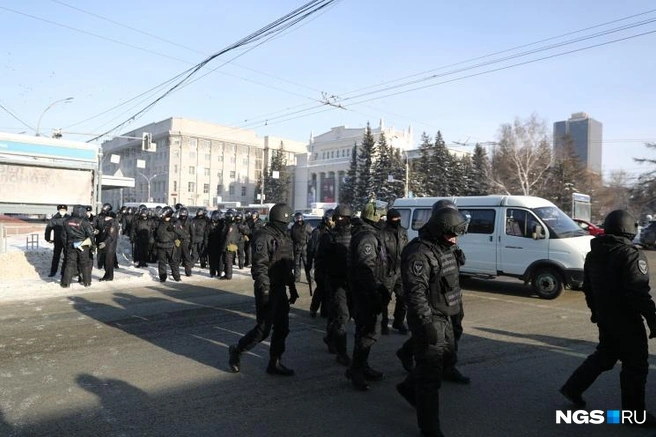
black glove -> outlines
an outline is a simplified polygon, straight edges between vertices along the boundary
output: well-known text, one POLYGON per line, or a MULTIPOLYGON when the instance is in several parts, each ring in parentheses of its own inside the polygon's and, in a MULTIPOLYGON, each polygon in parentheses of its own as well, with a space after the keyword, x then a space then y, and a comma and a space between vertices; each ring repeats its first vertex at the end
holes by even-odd
POLYGON ((293 285, 289 287, 289 291, 290 295, 289 300, 289 304, 292 305, 296 302, 299 297, 299 295, 295 286, 296 285, 293 285))
POLYGON ((428 344, 433 345, 437 344, 438 340, 438 335, 437 330, 433 324, 431 323, 427 323, 422 326, 423 333, 424 337, 425 340, 428 344))

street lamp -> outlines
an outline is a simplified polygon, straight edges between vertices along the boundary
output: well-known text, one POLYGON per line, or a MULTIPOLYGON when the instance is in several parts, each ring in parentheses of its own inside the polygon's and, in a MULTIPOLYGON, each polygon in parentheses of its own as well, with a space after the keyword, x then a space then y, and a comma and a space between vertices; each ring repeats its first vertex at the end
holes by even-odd
POLYGON ((63 99, 52 102, 41 114, 38 120, 36 127, 36 136, 40 136, 40 126, 43 115, 50 109, 59 103, 67 103, 71 102, 74 98, 73 97, 70 97, 63 99))
POLYGON ((165 175, 167 173, 160 174, 156 174, 149 177, 145 175, 140 172, 136 172, 145 179, 146 179, 147 183, 147 202, 152 202, 151 193, 151 181, 156 177, 165 175))

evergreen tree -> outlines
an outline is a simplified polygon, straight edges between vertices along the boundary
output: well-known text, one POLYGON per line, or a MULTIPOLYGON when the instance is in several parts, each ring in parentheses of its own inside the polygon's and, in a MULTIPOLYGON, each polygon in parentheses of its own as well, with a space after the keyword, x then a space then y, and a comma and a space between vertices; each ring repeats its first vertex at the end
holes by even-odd
POLYGON ((406 180, 406 167, 405 154, 404 156, 398 148, 391 148, 392 152, 391 159, 391 171, 395 181, 400 181, 392 185, 393 199, 400 198, 405 196, 406 180))
POLYGON ((472 166, 470 156, 465 155, 460 158, 453 156, 451 156, 452 163, 450 167, 450 171, 451 175, 449 196, 463 196, 468 195, 469 189, 471 168, 472 166))
POLYGON ((403 179, 399 179, 394 169, 392 160, 394 150, 392 146, 388 144, 385 135, 381 131, 377 147, 377 158, 373 165, 373 175, 374 187, 376 187, 376 195, 377 199, 389 202, 397 197, 398 186, 403 183, 403 179))
POLYGON ((452 184, 456 182, 453 175, 454 171, 455 162, 447 148, 440 131, 438 131, 436 135, 432 153, 429 157, 429 173, 431 176, 428 180, 428 190, 431 196, 454 196, 452 184))
POLYGON ((412 161, 410 167, 409 188, 415 197, 423 197, 431 195, 428 189, 429 181, 431 177, 430 158, 434 145, 432 138, 424 132, 421 137, 420 152, 420 158, 412 161))
POLYGON ((376 191, 377 187, 375 186, 373 170, 373 164, 376 154, 376 144, 368 122, 358 156, 357 164, 358 174, 356 192, 356 197, 353 204, 354 209, 358 210, 362 209, 364 205, 376 191))
POLYGON ((490 170, 490 165, 487 153, 484 147, 477 143, 475 146, 473 155, 471 159, 472 166, 470 176, 470 181, 468 195, 478 196, 490 194, 489 182, 488 181, 490 170))
POLYGON ((284 153, 284 145, 282 141, 279 150, 272 153, 271 163, 270 167, 265 167, 264 171, 265 175, 264 180, 265 201, 268 203, 276 203, 283 202, 288 203, 288 194, 290 186, 290 175, 287 168, 286 159, 284 153), (277 178, 274 177, 275 172, 277 172, 277 178))
POLYGON ((345 203, 353 206, 356 197, 357 179, 358 174, 357 167, 358 163, 357 156, 357 145, 354 145, 351 152, 351 159, 349 169, 346 176, 346 180, 340 185, 339 199, 339 203, 345 203))

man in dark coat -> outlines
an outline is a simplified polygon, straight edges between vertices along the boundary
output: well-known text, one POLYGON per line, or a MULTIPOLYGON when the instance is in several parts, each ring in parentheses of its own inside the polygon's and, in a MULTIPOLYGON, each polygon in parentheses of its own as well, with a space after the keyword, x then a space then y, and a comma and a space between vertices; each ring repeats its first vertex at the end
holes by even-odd
MULTIPOLYGON (((49 277, 54 277, 58 271, 61 254, 64 253, 64 261, 66 257, 64 245, 62 238, 63 222, 70 217, 67 212, 67 205, 57 205, 57 212, 49 221, 45 230, 45 240, 49 243, 54 243, 53 251, 53 255, 49 277)), ((63 274, 66 265, 62 265, 61 274, 63 274)))
POLYGON ((229 347, 229 365, 232 372, 239 372, 241 355, 245 351, 250 350, 260 342, 266 339, 273 330, 270 346, 270 358, 266 373, 284 376, 292 376, 295 372, 281 363, 281 358, 285 350, 285 340, 289 332, 289 316, 290 304, 294 304, 299 297, 295 287, 293 272, 293 254, 292 243, 287 231, 287 226, 291 220, 292 212, 291 208, 282 202, 272 206, 267 225, 255 235, 252 241, 253 255, 251 272, 254 280, 254 289, 256 309, 256 326, 240 339, 238 343, 229 347), (289 298, 285 288, 289 286, 289 298))

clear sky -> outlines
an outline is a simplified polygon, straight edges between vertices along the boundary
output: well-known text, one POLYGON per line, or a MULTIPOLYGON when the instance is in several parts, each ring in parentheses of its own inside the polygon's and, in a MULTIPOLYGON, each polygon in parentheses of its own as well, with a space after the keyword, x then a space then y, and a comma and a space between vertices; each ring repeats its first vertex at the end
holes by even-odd
MULTIPOLYGON (((427 0, 343 0, 260 45, 245 46, 216 58, 198 72, 191 83, 168 96, 115 134, 173 116, 207 121, 302 141, 336 126, 362 127, 369 121, 376 126, 381 118, 398 129, 413 126, 417 144, 423 131, 433 135, 440 129, 448 144, 496 141, 499 125, 537 113, 549 125, 582 110, 603 124, 603 174, 622 169, 634 175, 650 168, 633 162, 632 157, 654 157, 644 142, 656 142, 656 2, 649 0, 526 0, 470 0, 466 2, 427 0), (327 99, 345 109, 321 104, 327 99)), ((307 0, 202 0, 172 1, 7 0, 0 2, 0 37, 3 53, 0 74, 0 131, 34 133, 40 118, 40 132, 47 135, 61 127, 67 139, 86 141, 126 120, 166 91, 161 87, 142 95, 219 51, 302 5, 307 0), (58 103, 45 111, 51 103, 70 97, 74 100, 58 103)))

